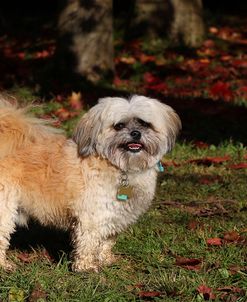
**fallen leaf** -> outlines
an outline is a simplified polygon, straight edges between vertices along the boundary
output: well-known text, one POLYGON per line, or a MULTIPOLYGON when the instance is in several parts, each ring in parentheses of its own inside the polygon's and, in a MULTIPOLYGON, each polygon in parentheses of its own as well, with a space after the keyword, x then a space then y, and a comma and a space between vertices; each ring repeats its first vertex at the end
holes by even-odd
POLYGON ((204 176, 200 178, 199 178, 198 182, 201 184, 205 185, 209 185, 214 183, 218 183, 222 180, 221 177, 217 176, 213 176, 209 175, 210 176, 204 176))
POLYGON ((229 83, 221 82, 223 81, 219 81, 214 84, 214 85, 210 87, 209 92, 211 96, 215 99, 221 98, 228 101, 233 98, 233 93, 232 91, 229 83))
POLYGON ((8 302, 24 302, 25 300, 24 296, 24 291, 21 289, 15 287, 11 287, 9 291, 8 298, 8 302))
POLYGON ((133 57, 120 57, 119 60, 120 62, 130 65, 134 64, 136 61, 137 60, 133 57))
POLYGON ((232 169, 242 169, 247 168, 247 163, 241 163, 237 164, 229 165, 228 167, 232 169))
POLYGON ((202 141, 194 141, 193 144, 194 146, 200 149, 205 149, 209 147, 209 144, 206 143, 202 141))
POLYGON ((138 293, 139 298, 153 298, 162 296, 162 293, 157 291, 142 291, 138 293))
POLYGON ((65 108, 61 108, 57 110, 54 114, 58 117, 60 121, 64 121, 68 120, 71 116, 71 113, 65 108))
POLYGON ((215 298, 215 294, 213 293, 211 288, 205 285, 199 285, 197 289, 198 293, 203 295, 204 300, 211 300, 209 299, 214 300, 215 298))
POLYGON ((207 245, 212 246, 221 246, 222 244, 222 239, 217 237, 215 238, 210 238, 206 240, 207 245))
POLYGON ((214 164, 220 164, 230 160, 231 158, 230 156, 226 155, 227 156, 219 157, 208 157, 196 159, 189 160, 188 162, 191 163, 195 163, 201 165, 199 164, 203 165, 207 165, 208 166, 214 164))
POLYGON ((47 294, 40 284, 38 283, 37 283, 31 293, 31 294, 28 299, 28 302, 46 301, 44 300, 46 300, 47 294))
POLYGON ((30 263, 34 261, 35 257, 36 256, 32 253, 28 253, 25 252, 17 254, 17 258, 23 262, 26 263, 30 263))
POLYGON ((177 255, 175 265, 179 266, 185 269, 196 271, 199 271, 201 268, 202 264, 202 260, 200 259, 193 258, 189 258, 178 256, 177 255))
POLYGON ((224 234, 224 240, 230 242, 237 242, 240 238, 240 234, 238 232, 234 231, 230 231, 225 233, 224 234))
POLYGON ((82 109, 82 96, 80 92, 76 93, 77 92, 72 92, 71 96, 68 98, 68 102, 72 108, 73 109, 78 111, 82 109))

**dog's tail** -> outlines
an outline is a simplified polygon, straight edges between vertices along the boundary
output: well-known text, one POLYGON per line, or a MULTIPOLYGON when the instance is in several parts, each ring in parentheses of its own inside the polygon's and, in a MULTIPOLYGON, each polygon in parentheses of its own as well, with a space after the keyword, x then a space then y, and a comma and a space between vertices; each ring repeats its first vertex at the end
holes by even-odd
POLYGON ((48 121, 32 117, 28 113, 31 106, 24 108, 19 108, 17 104, 4 98, 3 96, 0 96, 0 159, 6 156, 15 152, 19 149, 31 144, 34 144, 42 141, 46 143, 52 139, 61 139, 65 136, 58 134, 62 132, 55 128, 50 127, 47 122, 48 121))

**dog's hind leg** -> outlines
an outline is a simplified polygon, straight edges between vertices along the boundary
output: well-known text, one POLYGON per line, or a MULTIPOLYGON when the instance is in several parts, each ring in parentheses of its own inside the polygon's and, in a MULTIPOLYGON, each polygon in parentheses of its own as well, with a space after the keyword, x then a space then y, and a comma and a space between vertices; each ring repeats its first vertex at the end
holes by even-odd
POLYGON ((6 252, 9 247, 10 238, 15 229, 15 223, 17 214, 18 216, 17 205, 17 195, 14 191, 8 190, 7 186, 0 182, 0 266, 7 270, 11 270, 15 269, 15 264, 9 261, 6 256, 6 252))

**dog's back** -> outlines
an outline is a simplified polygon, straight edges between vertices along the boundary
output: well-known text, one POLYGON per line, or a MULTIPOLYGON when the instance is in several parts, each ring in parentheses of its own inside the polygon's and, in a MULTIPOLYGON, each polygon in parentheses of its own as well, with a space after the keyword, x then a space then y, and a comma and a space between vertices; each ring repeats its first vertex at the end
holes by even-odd
POLYGON ((31 144, 37 143, 41 141, 64 139, 64 135, 59 135, 60 130, 55 128, 49 127, 47 121, 40 119, 32 117, 26 112, 31 108, 29 107, 23 108, 19 108, 17 104, 14 104, 4 98, 5 97, 0 96, 0 159, 1 159, 8 155, 15 153, 19 149, 23 148, 31 144))

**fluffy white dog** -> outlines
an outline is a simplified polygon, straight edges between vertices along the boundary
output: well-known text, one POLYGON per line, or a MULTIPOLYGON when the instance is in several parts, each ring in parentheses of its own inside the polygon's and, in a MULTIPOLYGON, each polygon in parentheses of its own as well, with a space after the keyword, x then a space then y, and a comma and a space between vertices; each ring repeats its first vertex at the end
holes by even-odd
POLYGON ((22 109, 4 100, 0 100, 0 265, 6 269, 13 269, 13 264, 6 257, 6 251, 9 246, 10 236, 14 232, 16 224, 26 225, 30 216, 44 225, 51 225, 71 231, 74 248, 72 269, 76 271, 89 270, 98 270, 101 266, 110 264, 115 260, 111 250, 114 243, 115 236, 137 220, 149 207, 154 196, 159 161, 174 145, 177 134, 182 125, 179 118, 172 108, 156 100, 142 96, 134 96, 129 99, 114 97, 108 97, 99 100, 98 104, 82 117, 74 131, 72 139, 68 139, 43 121, 29 116, 26 109, 22 109))

